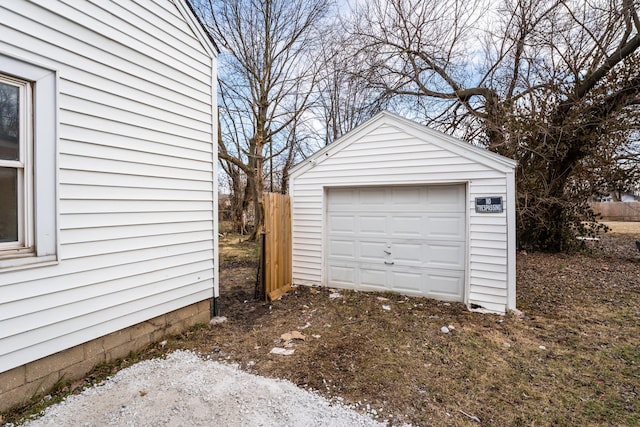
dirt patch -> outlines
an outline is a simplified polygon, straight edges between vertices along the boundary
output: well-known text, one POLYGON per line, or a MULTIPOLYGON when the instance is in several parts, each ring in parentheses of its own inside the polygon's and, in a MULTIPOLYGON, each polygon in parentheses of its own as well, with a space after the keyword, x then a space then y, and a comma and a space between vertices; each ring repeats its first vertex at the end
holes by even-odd
POLYGON ((488 315, 470 312, 461 304, 451 304, 422 298, 318 288, 297 287, 278 301, 267 303, 253 299, 257 264, 255 245, 234 237, 222 238, 220 314, 228 317, 227 322, 213 327, 202 326, 170 339, 164 348, 153 347, 143 354, 155 355, 168 349, 191 349, 214 360, 236 363, 245 371, 265 376, 286 379, 303 388, 313 389, 330 399, 339 400, 396 425, 408 422, 416 426, 439 425, 551 425, 640 425, 640 254, 633 243, 640 238, 640 230, 627 234, 616 232, 587 243, 591 252, 574 255, 518 253, 517 265, 518 307, 524 311, 524 317, 488 315), (270 353, 274 346, 295 351, 289 357, 270 353), (282 335, 296 331, 305 338, 286 340, 282 335))
POLYGON ((524 425, 639 424, 638 388, 640 372, 640 261, 634 241, 640 237, 640 230, 625 235, 618 232, 604 236, 599 241, 589 242, 590 253, 574 255, 518 254, 518 306, 524 311, 525 317, 486 315, 470 312, 461 304, 452 304, 421 298, 317 288, 299 287, 272 304, 252 300, 256 266, 237 266, 225 258, 221 265, 221 313, 230 319, 218 327, 190 331, 170 345, 213 355, 215 359, 236 362, 246 371, 289 380, 302 387, 314 389, 330 398, 339 398, 360 408, 369 408, 393 423, 411 423, 415 425, 472 425, 478 420, 487 425, 524 425), (306 339, 285 342, 280 335, 293 331, 303 333, 306 339), (290 357, 271 354, 273 346, 296 350, 290 357))

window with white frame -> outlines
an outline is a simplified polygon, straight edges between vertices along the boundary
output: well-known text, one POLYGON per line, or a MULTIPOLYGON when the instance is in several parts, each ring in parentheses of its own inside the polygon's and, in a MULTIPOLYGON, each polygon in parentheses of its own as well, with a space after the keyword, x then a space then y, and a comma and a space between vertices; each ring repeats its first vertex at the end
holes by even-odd
POLYGON ((30 129, 31 93, 31 86, 29 82, 16 79, 0 74, 0 250, 13 249, 15 253, 32 251, 32 216, 30 212, 32 208, 31 173, 32 162, 31 151, 32 146, 30 129))
POLYGON ((0 53, 0 272, 10 269, 41 265, 57 261, 57 73, 53 70, 0 53))

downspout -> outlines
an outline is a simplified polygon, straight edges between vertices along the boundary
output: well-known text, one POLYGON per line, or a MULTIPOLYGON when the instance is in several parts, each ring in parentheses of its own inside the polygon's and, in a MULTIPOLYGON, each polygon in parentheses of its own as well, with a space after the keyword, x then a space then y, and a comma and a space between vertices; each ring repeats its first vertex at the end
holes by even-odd
POLYGON ((215 292, 214 290, 214 295, 211 302, 210 309, 210 317, 212 318, 219 317, 219 297, 215 296, 215 292))

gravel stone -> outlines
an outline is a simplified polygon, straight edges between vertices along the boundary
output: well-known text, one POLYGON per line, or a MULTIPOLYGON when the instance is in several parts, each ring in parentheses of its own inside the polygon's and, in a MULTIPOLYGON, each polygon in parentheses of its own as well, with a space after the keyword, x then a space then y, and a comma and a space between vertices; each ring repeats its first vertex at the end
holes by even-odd
POLYGON ((161 425, 178 426, 240 426, 341 427, 371 427, 388 425, 361 414, 338 402, 333 403, 312 392, 300 389, 288 381, 266 378, 243 372, 236 367, 204 359, 191 351, 175 351, 163 359, 155 359, 143 361, 122 370, 101 384, 84 390, 81 394, 69 396, 65 401, 47 408, 41 417, 24 424, 31 427, 44 426, 155 426, 161 425))

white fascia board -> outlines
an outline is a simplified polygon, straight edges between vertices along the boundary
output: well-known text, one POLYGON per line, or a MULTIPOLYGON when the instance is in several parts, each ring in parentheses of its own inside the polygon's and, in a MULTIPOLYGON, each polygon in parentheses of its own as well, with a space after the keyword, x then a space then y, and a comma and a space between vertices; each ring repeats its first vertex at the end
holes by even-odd
POLYGON ((188 0, 171 0, 177 8, 196 37, 207 52, 208 55, 212 57, 217 57, 220 52, 219 49, 212 40, 204 28, 203 24, 193 8, 188 2, 188 0))

